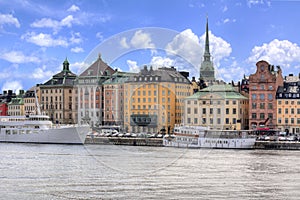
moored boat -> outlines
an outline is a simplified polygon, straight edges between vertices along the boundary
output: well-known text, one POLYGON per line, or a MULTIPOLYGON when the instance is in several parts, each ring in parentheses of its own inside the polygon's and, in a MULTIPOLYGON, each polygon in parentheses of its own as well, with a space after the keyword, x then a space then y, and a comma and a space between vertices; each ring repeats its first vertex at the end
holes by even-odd
POLYGON ((163 139, 163 145, 169 147, 174 147, 197 148, 208 148, 241 149, 249 149, 254 148, 255 143, 256 139, 256 136, 252 134, 252 131, 244 130, 213 130, 206 127, 196 126, 176 126, 174 129, 174 136, 165 136, 163 139))
POLYGON ((84 125, 54 125, 50 120, 49 116, 40 114, 38 115, 14 116, 0 116, 0 142, 30 143, 38 143, 61 144, 82 144, 85 142, 86 136, 90 130, 90 126, 88 124, 84 125))

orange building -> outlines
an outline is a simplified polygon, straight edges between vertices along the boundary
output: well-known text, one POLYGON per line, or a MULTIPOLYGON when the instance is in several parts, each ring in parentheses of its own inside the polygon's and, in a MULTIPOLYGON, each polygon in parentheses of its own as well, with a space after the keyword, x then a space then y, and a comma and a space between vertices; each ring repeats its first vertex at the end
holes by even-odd
POLYGON ((159 133, 157 132, 168 133, 173 130, 175 123, 181 123, 183 115, 183 101, 184 97, 191 95, 193 90, 191 83, 187 78, 187 72, 179 72, 173 67, 169 68, 163 67, 153 71, 153 68, 147 69, 146 65, 140 72, 140 73, 131 77, 125 84, 124 119, 124 127, 125 131, 137 133, 144 132, 159 133))

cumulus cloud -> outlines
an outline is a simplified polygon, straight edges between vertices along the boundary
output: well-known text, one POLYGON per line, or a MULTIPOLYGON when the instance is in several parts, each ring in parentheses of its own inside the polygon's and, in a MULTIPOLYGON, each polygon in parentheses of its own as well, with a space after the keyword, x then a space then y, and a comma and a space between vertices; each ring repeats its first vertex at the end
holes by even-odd
POLYGON ((42 80, 40 81, 45 81, 47 80, 55 74, 55 72, 50 70, 47 70, 47 68, 44 64, 42 67, 35 68, 32 74, 32 78, 42 80))
POLYGON ((153 56, 151 60, 150 65, 151 65, 155 68, 164 66, 165 67, 170 67, 175 65, 175 60, 172 59, 168 57, 154 56, 153 56))
POLYGON ((172 54, 183 58, 193 65, 194 67, 198 68, 200 65, 202 59, 203 53, 203 46, 205 46, 201 44, 197 35, 193 33, 191 29, 186 29, 174 37, 172 41, 171 42, 167 44, 166 49, 170 56, 172 54))
POLYGON ((9 51, 11 52, 7 52, 0 54, 0 58, 9 62, 14 63, 28 63, 33 62, 31 63, 36 63, 40 62, 40 59, 38 57, 25 55, 24 56, 23 52, 19 51, 9 51))
POLYGON ((127 59, 127 64, 129 68, 129 71, 132 72, 139 72, 140 70, 140 68, 138 66, 136 61, 128 60, 127 59))
MULTIPOLYGON (((183 58, 193 65, 195 68, 199 68, 201 64, 203 56, 205 43, 205 32, 200 38, 195 34, 193 33, 191 29, 186 29, 174 37, 174 38, 171 42, 167 44, 166 49, 169 52, 183 58)), ((224 58, 228 57, 232 53, 231 45, 223 39, 214 35, 209 30, 209 36, 210 52, 215 66, 220 66, 220 61, 224 58)))
POLYGON ((41 33, 37 34, 34 32, 30 32, 21 36, 21 39, 27 40, 26 41, 37 45, 43 47, 53 47, 58 46, 67 47, 68 45, 68 43, 65 38, 59 37, 57 39, 51 38, 53 37, 49 34, 47 34, 41 33))
POLYGON ((67 11, 71 12, 75 12, 80 10, 81 9, 77 6, 73 4, 67 11))
POLYGON ((22 83, 19 81, 7 81, 3 84, 2 89, 2 91, 7 90, 13 90, 15 92, 20 90, 23 89, 22 83))
POLYGON ((1 14, 0 12, 0 28, 4 27, 2 26, 6 24, 11 25, 13 25, 18 28, 20 27, 20 24, 17 18, 16 19, 13 15, 9 14, 1 14))
POLYGON ((53 29, 55 33, 63 27, 65 26, 68 27, 72 27, 72 25, 74 22, 75 21, 73 16, 72 15, 68 15, 68 16, 64 18, 60 21, 54 20, 50 18, 43 18, 39 20, 37 20, 30 25, 31 27, 38 28, 51 28, 53 29))
POLYGON ((131 39, 130 42, 133 47, 138 48, 155 48, 154 42, 153 44, 152 41, 150 34, 146 33, 145 33, 141 30, 137 30, 139 31, 136 31, 134 35, 131 39))
POLYGON ((256 46, 252 49, 251 54, 247 61, 251 63, 255 63, 260 60, 266 60, 267 62, 285 66, 289 67, 291 63, 296 62, 300 62, 300 47, 295 43, 293 43, 287 40, 281 40, 275 39, 269 43, 265 43, 261 46, 256 46))
POLYGON ((71 69, 74 73, 79 74, 80 74, 86 69, 90 66, 90 64, 83 62, 74 62, 76 63, 71 63, 70 66, 71 69))
POLYGON ((83 48, 79 47, 73 47, 75 48, 71 48, 71 52, 78 53, 84 52, 83 48))
POLYGON ((121 47, 126 48, 134 48, 138 49, 155 48, 155 46, 153 42, 152 43, 151 35, 148 33, 143 32, 142 30, 139 30, 135 32, 131 39, 130 38, 128 43, 126 37, 122 37, 120 41, 120 43, 121 47))

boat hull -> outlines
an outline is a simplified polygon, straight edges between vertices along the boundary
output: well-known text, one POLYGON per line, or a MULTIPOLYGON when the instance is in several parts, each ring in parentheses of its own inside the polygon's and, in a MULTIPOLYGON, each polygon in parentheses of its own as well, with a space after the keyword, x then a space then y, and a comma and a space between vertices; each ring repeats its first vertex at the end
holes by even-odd
POLYGON ((205 148, 226 149, 252 149, 254 148, 256 139, 254 138, 234 138, 230 139, 212 138, 199 138, 197 143, 193 142, 188 142, 176 141, 175 138, 171 139, 164 138, 163 141, 163 145, 167 147, 189 148, 205 148))
POLYGON ((25 133, 19 130, 14 134, 7 134, 3 131, 1 132, 0 137, 0 142, 23 143, 36 143, 59 144, 84 144, 86 137, 86 136, 90 130, 90 128, 87 124, 82 126, 70 126, 60 127, 48 129, 42 129, 32 130, 28 132, 25 131, 25 133))

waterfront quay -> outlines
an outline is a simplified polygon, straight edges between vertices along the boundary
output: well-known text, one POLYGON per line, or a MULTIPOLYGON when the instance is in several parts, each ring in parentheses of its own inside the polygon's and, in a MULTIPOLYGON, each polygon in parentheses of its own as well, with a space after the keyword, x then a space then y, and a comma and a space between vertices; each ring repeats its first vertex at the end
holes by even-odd
POLYGON ((163 146, 163 143, 162 138, 149 138, 131 137, 123 137, 125 138, 117 137, 87 137, 85 143, 86 144, 103 144, 107 145, 111 144, 116 145, 121 145, 140 146, 155 146, 159 147, 163 146))
MULTIPOLYGON (((163 139, 161 138, 150 138, 128 137, 97 137, 93 137, 88 136, 86 139, 85 144, 91 144, 112 145, 119 145, 140 146, 153 146, 162 147, 163 145, 163 139)), ((300 150, 300 142, 296 141, 259 141, 259 140, 255 142, 254 150, 255 149, 267 149, 286 150, 300 150)))

